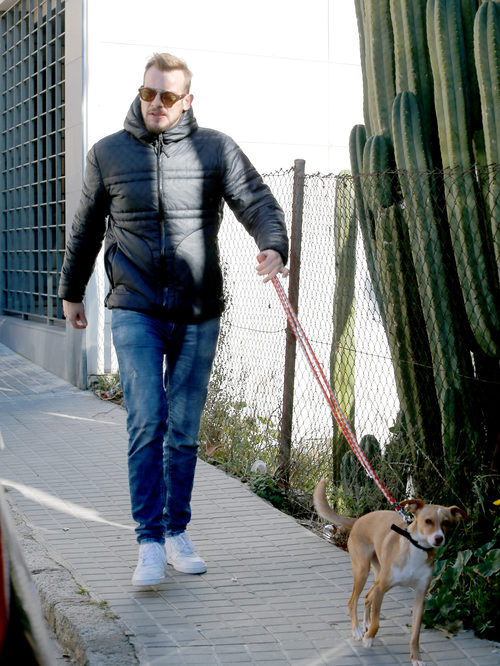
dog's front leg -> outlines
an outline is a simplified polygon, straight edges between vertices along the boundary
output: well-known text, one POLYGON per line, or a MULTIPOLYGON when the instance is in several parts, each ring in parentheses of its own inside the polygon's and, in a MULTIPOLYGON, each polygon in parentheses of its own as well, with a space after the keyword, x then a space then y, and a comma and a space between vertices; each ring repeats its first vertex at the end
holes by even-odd
POLYGON ((358 568, 354 570, 354 577, 352 594, 348 604, 349 612, 351 620, 352 633, 354 638, 360 642, 363 638, 364 630, 359 626, 357 609, 359 597, 360 596, 368 577, 369 567, 362 569, 358 568))
POLYGON ((412 629, 410 644, 410 653, 412 664, 412 666, 426 666, 424 661, 421 660, 421 656, 419 644, 419 640, 422 620, 424 610, 425 596, 427 587, 420 589, 416 588, 413 608, 412 629))
POLYGON ((371 622, 371 595, 373 588, 376 584, 376 580, 373 586, 369 589, 365 596, 364 609, 364 619, 363 636, 367 632, 371 622))
POLYGON ((373 640, 379 628, 379 624, 381 607, 384 595, 389 586, 379 579, 372 587, 366 596, 365 607, 370 606, 371 610, 371 619, 370 624, 363 638, 363 645, 368 648, 372 647, 373 640))

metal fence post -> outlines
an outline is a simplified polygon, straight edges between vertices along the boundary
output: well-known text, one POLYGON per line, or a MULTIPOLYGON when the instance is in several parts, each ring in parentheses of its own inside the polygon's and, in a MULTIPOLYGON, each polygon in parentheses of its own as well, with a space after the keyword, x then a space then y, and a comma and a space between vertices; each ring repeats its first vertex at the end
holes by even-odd
MULTIPOLYGON (((276 473, 276 478, 283 486, 287 487, 289 482, 292 432, 296 344, 296 339, 289 323, 288 322, 286 334, 286 345, 283 390, 283 403, 278 466, 276 473)), ((302 228, 304 197, 305 159, 297 159, 294 163, 294 172, 293 195, 291 229, 289 291, 288 296, 293 309, 298 313, 298 301, 299 293, 302 228)))

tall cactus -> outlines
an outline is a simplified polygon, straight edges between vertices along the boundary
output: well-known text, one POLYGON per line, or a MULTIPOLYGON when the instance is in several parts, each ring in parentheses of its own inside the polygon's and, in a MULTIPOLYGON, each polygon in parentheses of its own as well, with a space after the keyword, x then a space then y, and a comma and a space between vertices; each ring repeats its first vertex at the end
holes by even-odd
POLYGON ((351 167, 352 172, 357 216, 359 222, 367 264, 369 274, 382 321, 385 322, 385 310, 380 288, 377 267, 375 240, 375 227, 373 217, 363 196, 362 185, 363 161, 363 154, 366 142, 366 133, 364 125, 355 125, 352 130, 350 136, 349 144, 351 167))
POLYGON ((365 118, 365 124, 369 124, 370 132, 374 134, 383 134, 387 139, 390 135, 390 121, 392 104, 395 96, 394 77, 394 57, 392 39, 392 28, 390 16, 390 0, 365 0, 364 5, 365 24, 364 29, 364 43, 366 63, 366 71, 368 107, 369 119, 365 118))
MULTIPOLYGON (((437 408, 432 377, 425 369, 431 367, 430 352, 417 333, 425 327, 418 303, 418 292, 413 271, 408 269, 412 264, 407 231, 400 207, 394 203, 392 181, 395 175, 387 170, 392 164, 387 142, 382 135, 374 135, 367 140, 364 153, 364 172, 372 175, 366 184, 365 197, 376 221, 375 238, 379 278, 386 317, 386 331, 392 359, 399 399, 404 409, 409 437, 414 444, 414 451, 428 447, 436 451, 433 429, 437 408), (400 276, 405 271, 408 278, 402 284, 400 276)), ((415 462, 419 459, 416 453, 415 462)))
POLYGON ((488 200, 488 216, 491 226, 491 235, 498 273, 500 279, 500 170, 491 166, 500 164, 500 11, 500 3, 489 0, 482 4, 477 13, 474 25, 474 50, 475 60, 478 77, 484 133, 484 147, 488 172, 487 182, 489 195, 488 200))
POLYGON ((416 96, 410 90, 398 94, 393 105, 392 123, 396 162, 405 203, 404 214, 409 234, 409 240, 432 359, 437 399, 440 406, 443 452, 448 459, 447 471, 452 471, 452 465, 468 453, 467 447, 458 448, 464 432, 471 438, 478 424, 468 422, 467 403, 474 404, 475 400, 466 378, 472 376, 473 371, 469 356, 462 340, 456 301, 453 297, 453 285, 447 260, 449 243, 449 235, 445 233, 436 205, 436 188, 429 171, 428 156, 424 141, 424 134, 416 96))
POLYGON ((354 0, 358 28, 361 59, 361 68, 363 84, 363 89, 365 93, 363 96, 363 114, 366 131, 371 136, 371 129, 369 115, 368 92, 367 63, 365 43, 365 30, 364 32, 365 19, 364 0, 354 0))
MULTIPOLYGON (((369 485, 370 482, 364 470, 360 465, 353 452, 350 449, 345 452, 341 461, 340 470, 340 479, 345 499, 348 498, 355 502, 356 506, 354 508, 360 513, 374 509, 373 487, 369 485)), ((380 445, 377 439, 371 435, 365 435, 360 442, 360 446, 368 459, 375 468, 378 468, 383 457, 380 445)))
MULTIPOLYGON (((337 181, 335 199, 335 220, 343 222, 334 226, 335 260, 335 285, 333 309, 333 337, 330 358, 330 382, 341 407, 349 422, 353 425, 355 416, 355 393, 354 389, 355 351, 354 331, 355 317, 355 272, 357 233, 357 218, 355 212, 353 183, 351 178, 341 174, 337 181)), ((340 430, 334 421, 334 440, 335 444, 334 467, 338 473, 341 458, 348 446, 343 437, 340 436, 340 430)))
POLYGON ((489 257, 491 244, 486 237, 480 215, 481 207, 478 197, 478 187, 473 170, 472 132, 468 121, 471 116, 466 63, 466 45, 459 0, 427 0, 427 29, 436 104, 439 136, 443 166, 445 170, 446 201, 455 260, 469 323, 479 345, 490 356, 496 357, 500 356, 500 313, 498 309, 498 277, 493 272, 489 257), (464 171, 459 179, 454 171, 457 167, 464 171))
POLYGON ((462 475, 480 468, 500 431, 499 396, 500 376, 500 171, 500 0, 355 0, 360 38, 363 76, 365 128, 357 125, 350 134, 350 151, 356 198, 356 207, 371 279, 390 344, 404 421, 418 447, 424 440, 431 450, 439 437, 450 476, 455 463, 463 463, 462 475), (408 359, 418 359, 422 353, 413 377, 405 375, 408 359), (394 152, 400 188, 388 175, 394 152), (474 381, 484 378, 486 383, 471 387, 474 381))
POLYGON ((440 166, 439 148, 432 139, 436 132, 436 117, 434 107, 433 81, 426 36, 426 8, 427 0, 391 0, 390 7, 394 38, 396 93, 409 91, 415 94, 420 108, 425 144, 430 147, 432 158, 429 168, 440 166))

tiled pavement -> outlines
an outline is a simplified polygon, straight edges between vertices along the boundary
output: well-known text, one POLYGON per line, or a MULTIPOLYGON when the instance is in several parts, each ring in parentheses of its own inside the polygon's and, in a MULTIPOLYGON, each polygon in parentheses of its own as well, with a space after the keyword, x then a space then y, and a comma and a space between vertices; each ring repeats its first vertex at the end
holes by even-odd
MULTIPOLYGON (((125 415, 123 408, 101 401, 88 392, 82 392, 0 345, 0 452, 0 481, 9 490, 8 495, 52 552, 64 560, 79 582, 97 601, 106 601, 131 636, 141 664, 170 665, 196 664, 319 665, 381 665, 410 663, 408 647, 412 591, 398 587, 386 594, 380 631, 370 651, 351 639, 346 604, 351 591, 350 557, 256 497, 241 482, 202 462, 198 464, 193 499, 193 518, 189 530, 197 549, 207 561, 209 571, 201 576, 186 576, 169 568, 168 581, 156 590, 138 591, 130 582, 137 555, 127 486, 125 415)), ((422 630, 421 642, 427 664, 460 666, 500 664, 499 648, 466 632, 448 640, 440 631, 422 630)))

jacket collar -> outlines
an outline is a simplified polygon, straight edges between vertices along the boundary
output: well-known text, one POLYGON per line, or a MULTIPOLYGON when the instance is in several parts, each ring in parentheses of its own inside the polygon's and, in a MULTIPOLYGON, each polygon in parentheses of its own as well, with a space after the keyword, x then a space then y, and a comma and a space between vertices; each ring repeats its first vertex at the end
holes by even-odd
MULTIPOLYGON (((152 143, 157 139, 158 135, 150 133, 145 126, 141 111, 139 94, 137 95, 130 107, 124 122, 124 129, 140 141, 148 143, 152 143)), ((162 133, 162 140, 164 144, 176 142, 190 135, 198 129, 198 125, 193 112, 191 107, 183 113, 177 124, 162 133)))

